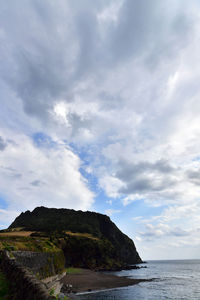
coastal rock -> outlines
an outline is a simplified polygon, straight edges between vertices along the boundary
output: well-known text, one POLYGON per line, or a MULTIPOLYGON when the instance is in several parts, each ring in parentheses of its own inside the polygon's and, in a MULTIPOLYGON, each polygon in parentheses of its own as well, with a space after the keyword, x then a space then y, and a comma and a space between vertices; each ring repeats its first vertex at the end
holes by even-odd
POLYGON ((103 268, 112 269, 112 267, 121 267, 125 265, 141 263, 142 261, 137 251, 133 241, 129 237, 122 233, 116 225, 112 222, 108 216, 93 212, 88 211, 86 212, 67 209, 57 209, 53 208, 37 207, 32 212, 28 211, 20 214, 10 226, 9 229, 22 227, 25 229, 23 230, 45 232, 51 235, 57 233, 58 237, 62 238, 61 232, 82 233, 82 235, 72 234, 65 237, 64 235, 64 240, 60 246, 65 254, 67 265, 73 265, 82 267, 95 268, 99 269, 103 268))

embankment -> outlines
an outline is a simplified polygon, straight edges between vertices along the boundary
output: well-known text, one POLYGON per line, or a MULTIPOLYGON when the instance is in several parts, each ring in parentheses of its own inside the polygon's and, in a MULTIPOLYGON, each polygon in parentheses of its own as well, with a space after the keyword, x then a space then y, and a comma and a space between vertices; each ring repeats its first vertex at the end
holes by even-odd
POLYGON ((31 271, 21 265, 19 265, 13 255, 6 251, 0 251, 0 267, 6 276, 9 281, 12 295, 12 300, 55 300, 57 297, 50 296, 48 291, 44 283, 37 279, 31 271))
POLYGON ((62 273, 63 270, 65 265, 65 258, 63 253, 61 249, 60 251, 50 252, 44 252, 22 251, 12 251, 11 254, 16 260, 17 264, 29 269, 35 274, 37 278, 41 279, 52 276, 62 273))

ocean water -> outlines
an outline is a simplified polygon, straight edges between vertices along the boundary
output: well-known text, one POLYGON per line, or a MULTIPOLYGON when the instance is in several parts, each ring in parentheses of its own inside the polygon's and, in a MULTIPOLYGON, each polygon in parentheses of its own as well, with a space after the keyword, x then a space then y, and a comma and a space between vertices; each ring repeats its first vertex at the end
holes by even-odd
POLYGON ((162 300, 171 299, 175 300, 178 299, 191 300, 196 299, 200 300, 200 260, 177 260, 169 261, 150 261, 146 264, 147 268, 135 270, 122 271, 113 273, 119 276, 127 276, 131 278, 143 278, 147 279, 154 278, 154 280, 149 282, 143 282, 133 286, 93 293, 78 296, 83 300, 153 300, 162 300))

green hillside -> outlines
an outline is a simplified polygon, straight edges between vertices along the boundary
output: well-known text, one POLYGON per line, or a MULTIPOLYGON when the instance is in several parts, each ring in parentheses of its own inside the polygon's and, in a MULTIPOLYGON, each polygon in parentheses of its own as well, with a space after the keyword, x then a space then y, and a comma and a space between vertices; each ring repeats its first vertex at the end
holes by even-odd
MULTIPOLYGON (((66 262, 69 262, 69 265, 83 266, 87 266, 89 261, 93 261, 94 262, 89 264, 95 267, 95 264, 104 265, 108 264, 109 265, 115 264, 119 265, 140 263, 141 259, 135 248, 133 241, 120 231, 108 216, 93 212, 85 212, 66 209, 57 209, 53 208, 37 207, 32 212, 28 211, 20 214, 10 226, 9 230, 16 228, 23 228, 23 230, 30 231, 44 232, 51 236, 57 236, 63 241, 61 246, 66 256, 66 262), (71 232, 71 234, 67 234, 67 232, 71 232)), ((60 243, 59 238, 57 243, 60 243)))

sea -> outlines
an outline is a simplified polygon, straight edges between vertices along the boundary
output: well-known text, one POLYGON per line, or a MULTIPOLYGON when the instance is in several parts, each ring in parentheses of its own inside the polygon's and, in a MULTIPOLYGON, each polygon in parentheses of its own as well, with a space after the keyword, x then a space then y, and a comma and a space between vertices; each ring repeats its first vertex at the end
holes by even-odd
POLYGON ((179 300, 192 300, 196 299, 200 300, 200 260, 162 260, 158 261, 149 261, 145 264, 148 268, 144 268, 132 270, 128 270, 117 272, 113 272, 111 273, 120 276, 126 276, 132 278, 154 279, 152 281, 144 282, 128 287, 119 288, 108 290, 79 295, 80 299, 85 300, 164 300, 168 299, 179 300))

